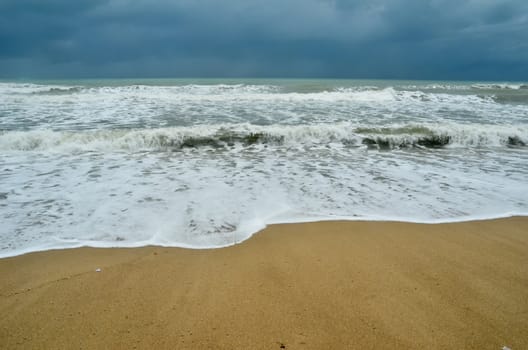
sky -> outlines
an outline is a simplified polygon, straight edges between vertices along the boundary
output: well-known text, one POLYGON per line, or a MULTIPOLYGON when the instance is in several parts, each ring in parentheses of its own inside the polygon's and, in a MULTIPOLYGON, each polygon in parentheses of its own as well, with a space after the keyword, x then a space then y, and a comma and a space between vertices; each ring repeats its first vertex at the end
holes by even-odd
POLYGON ((349 78, 528 81, 528 1, 522 0, 209 0, 0 0, 0 78, 41 78, 45 79, 86 78, 239 77, 349 78))

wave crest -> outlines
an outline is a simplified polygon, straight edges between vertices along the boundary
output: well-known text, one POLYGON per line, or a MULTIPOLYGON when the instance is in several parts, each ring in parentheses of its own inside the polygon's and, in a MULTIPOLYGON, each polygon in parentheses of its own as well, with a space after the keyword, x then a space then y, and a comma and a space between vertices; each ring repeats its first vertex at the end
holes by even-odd
POLYGON ((61 152, 90 150, 101 151, 139 151, 144 150, 167 151, 204 147, 221 148, 237 146, 246 147, 257 144, 282 145, 294 146, 299 145, 324 145, 340 143, 346 146, 366 146, 371 148, 392 149, 415 147, 437 148, 446 146, 455 147, 522 147, 528 145, 528 128, 511 126, 450 124, 438 125, 415 124, 409 125, 396 125, 389 127, 377 128, 340 123, 339 124, 258 126, 249 124, 221 125, 131 130, 126 129, 86 131, 81 132, 44 130, 24 131, 8 131, 0 133, 0 150, 9 151, 54 151, 61 152))

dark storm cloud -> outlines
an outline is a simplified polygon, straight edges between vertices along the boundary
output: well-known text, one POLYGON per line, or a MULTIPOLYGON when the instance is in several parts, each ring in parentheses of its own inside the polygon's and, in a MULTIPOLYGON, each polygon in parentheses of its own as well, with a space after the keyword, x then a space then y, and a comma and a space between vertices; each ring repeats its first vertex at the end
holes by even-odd
POLYGON ((0 0, 0 77, 76 77, 245 76, 283 76, 375 78, 474 79, 528 80, 528 3, 524 0, 360 0, 356 1, 336 0, 134 0, 0 0))

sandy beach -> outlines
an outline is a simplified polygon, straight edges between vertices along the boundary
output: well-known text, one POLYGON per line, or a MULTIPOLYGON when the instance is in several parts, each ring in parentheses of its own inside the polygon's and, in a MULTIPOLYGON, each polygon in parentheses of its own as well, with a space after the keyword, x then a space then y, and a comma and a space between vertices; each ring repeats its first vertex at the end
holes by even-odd
POLYGON ((327 222, 300 224, 273 225, 239 245, 217 250, 195 250, 155 247, 131 249, 101 249, 85 248, 34 253, 0 260, 0 349, 368 349, 502 349, 506 347, 515 350, 528 349, 528 217, 515 217, 506 219, 435 225, 383 222, 327 222))

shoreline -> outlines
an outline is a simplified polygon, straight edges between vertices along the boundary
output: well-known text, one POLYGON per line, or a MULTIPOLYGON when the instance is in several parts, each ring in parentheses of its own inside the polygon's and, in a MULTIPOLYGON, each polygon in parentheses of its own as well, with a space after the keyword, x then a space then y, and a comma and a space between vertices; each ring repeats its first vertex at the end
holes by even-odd
POLYGON ((227 248, 244 243, 255 235, 271 227, 279 225, 296 225, 326 223, 341 222, 380 223, 410 224, 425 225, 438 225, 498 220, 516 218, 528 218, 528 214, 516 213, 507 213, 502 215, 490 216, 470 216, 452 219, 423 220, 403 219, 378 217, 374 216, 370 217, 359 217, 355 218, 345 217, 340 217, 330 218, 326 217, 300 218, 289 220, 272 221, 271 223, 265 224, 259 229, 248 234, 234 233, 234 243, 216 246, 196 246, 184 244, 177 245, 152 243, 153 242, 138 242, 127 244, 110 245, 110 242, 103 242, 106 244, 86 244, 80 243, 77 245, 60 247, 25 249, 3 255, 0 252, 0 260, 4 259, 17 257, 35 253, 66 250, 83 248, 106 249, 138 249, 152 247, 176 249, 205 250, 211 250, 227 248), (245 238, 239 239, 240 235, 245 238))
POLYGON ((243 242, 220 249, 192 249, 152 246, 140 248, 81 248, 44 251, 0 259, 0 310, 4 316, 0 322, 0 344, 10 349, 25 348, 187 348, 318 349, 322 348, 431 349, 457 348, 476 349, 528 349, 528 253, 528 217, 512 217, 500 219, 437 224, 426 224, 380 221, 323 221, 304 223, 270 225, 243 242))

